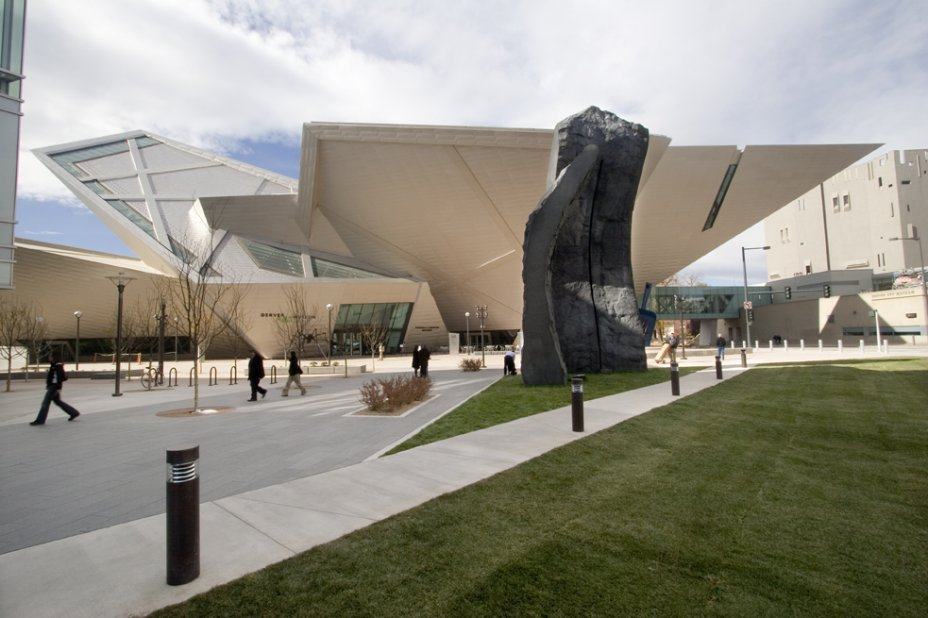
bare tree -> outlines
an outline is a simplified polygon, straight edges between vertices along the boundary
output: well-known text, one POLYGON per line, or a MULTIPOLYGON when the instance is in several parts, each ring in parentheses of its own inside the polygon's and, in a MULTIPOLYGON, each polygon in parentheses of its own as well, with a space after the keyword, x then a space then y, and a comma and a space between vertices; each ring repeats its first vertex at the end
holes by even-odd
MULTIPOLYGON (((38 305, 33 305, 28 307, 28 312, 25 319, 23 331, 21 339, 28 342, 31 354, 35 360, 36 370, 38 371, 39 360, 41 349, 47 339, 48 331, 48 325, 38 305)), ((28 380, 28 360, 26 374, 28 380)))
POLYGON ((16 353, 15 349, 26 332, 30 319, 30 308, 27 304, 8 298, 1 298, 0 303, 0 353, 7 363, 7 373, 5 391, 9 392, 11 388, 12 360, 16 353))
POLYGON ((222 276, 211 268, 209 261, 212 251, 212 237, 193 243, 186 238, 183 243, 187 251, 184 259, 179 261, 177 274, 169 287, 169 295, 172 312, 178 319, 178 327, 188 338, 193 349, 193 375, 194 393, 192 411, 199 411, 199 378, 201 358, 217 338, 232 330, 229 317, 239 312, 243 297, 242 290, 236 290, 237 280, 228 273, 222 276))
POLYGON ((299 285, 294 285, 284 288, 285 306, 282 316, 277 318, 275 325, 278 343, 286 357, 288 351, 296 351, 299 356, 303 356, 307 344, 314 342, 320 325, 318 305, 308 303, 305 288, 299 285))
POLYGON ((370 323, 359 326, 358 330, 365 344, 370 348, 372 357, 372 371, 375 367, 375 356, 379 347, 385 343, 390 331, 390 327, 378 321, 373 321, 370 323))

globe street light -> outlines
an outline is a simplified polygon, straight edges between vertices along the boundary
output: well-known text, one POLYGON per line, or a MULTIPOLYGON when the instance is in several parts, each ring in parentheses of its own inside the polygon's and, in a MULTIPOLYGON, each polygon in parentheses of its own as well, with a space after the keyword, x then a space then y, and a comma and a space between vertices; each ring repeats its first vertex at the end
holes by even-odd
POLYGON ((486 368, 485 357, 485 342, 484 337, 485 321, 487 317, 487 305, 477 305, 475 308, 476 317, 481 321, 479 322, 481 335, 480 336, 482 357, 481 362, 482 367, 486 368))
POLYGON ((893 241, 913 241, 917 243, 919 250, 921 269, 923 304, 923 334, 928 339, 928 274, 925 269, 925 263, 924 254, 920 237, 918 236, 917 229, 913 236, 909 237, 893 237, 888 240, 893 241))
POLYGON ((754 247, 747 247, 741 246, 743 269, 743 280, 744 300, 745 318, 747 341, 747 345, 750 346, 751 338, 750 326, 751 322, 748 318, 748 301, 746 263, 745 252, 748 250, 761 250, 765 251, 770 249, 770 246, 754 247))
POLYGON ((466 326, 466 348, 468 356, 470 353, 470 341, 469 326, 469 322, 470 312, 465 312, 466 326))
POLYGON ((83 314, 81 310, 77 310, 72 313, 76 319, 76 329, 75 352, 75 372, 79 369, 80 340, 80 320, 83 314))
POLYGON ((122 340, 123 299, 124 288, 135 278, 127 277, 121 272, 116 276, 106 277, 117 286, 118 294, 117 317, 116 350, 116 355, 115 391, 112 395, 115 397, 123 396, 120 390, 120 376, 121 362, 122 340))

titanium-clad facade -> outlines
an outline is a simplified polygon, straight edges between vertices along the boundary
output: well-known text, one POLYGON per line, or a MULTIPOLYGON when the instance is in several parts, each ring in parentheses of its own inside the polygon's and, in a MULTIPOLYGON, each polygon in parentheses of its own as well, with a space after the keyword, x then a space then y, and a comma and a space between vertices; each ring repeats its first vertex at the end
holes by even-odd
POLYGON ((26 4, 25 0, 0 0, 0 289, 13 287, 14 245, 14 233, 21 109, 22 103, 22 69, 26 4))

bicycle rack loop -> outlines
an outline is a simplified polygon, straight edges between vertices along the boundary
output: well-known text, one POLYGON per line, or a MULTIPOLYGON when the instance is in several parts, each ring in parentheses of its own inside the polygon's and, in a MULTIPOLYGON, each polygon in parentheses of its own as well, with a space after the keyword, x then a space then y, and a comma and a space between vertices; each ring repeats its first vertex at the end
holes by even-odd
POLYGON ((192 387, 193 386, 194 378, 195 367, 191 367, 188 377, 188 386, 192 387))
POLYGON ((276 384, 277 382, 277 370, 276 365, 272 365, 271 370, 271 378, 270 383, 272 384, 276 384))
POLYGON ((208 385, 210 386, 218 384, 218 369, 214 366, 210 368, 209 375, 209 380, 208 385))
POLYGON ((237 369, 235 366, 231 366, 233 367, 230 367, 229 378, 229 385, 237 384, 237 369))
POLYGON ((168 387, 172 387, 172 376, 173 378, 173 386, 178 386, 178 373, 176 368, 172 367, 169 372, 168 377, 168 387))

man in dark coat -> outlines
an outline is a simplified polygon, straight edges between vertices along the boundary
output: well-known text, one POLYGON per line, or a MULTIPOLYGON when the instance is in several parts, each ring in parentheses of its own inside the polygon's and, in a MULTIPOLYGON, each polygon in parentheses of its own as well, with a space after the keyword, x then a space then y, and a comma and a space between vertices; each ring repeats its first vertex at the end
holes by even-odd
POLYGON ((46 379, 46 392, 36 420, 29 424, 35 426, 44 425, 51 403, 55 403, 60 408, 69 415, 69 421, 75 420, 80 414, 78 410, 61 400, 61 394, 62 384, 67 378, 62 364, 58 362, 58 359, 53 355, 50 360, 50 364, 46 379))
POLYGON ((430 352, 427 346, 420 346, 419 353, 419 371, 418 375, 421 377, 428 377, 428 367, 430 356, 430 352))
POLYGON ((301 368, 295 351, 291 351, 289 359, 288 378, 282 393, 284 397, 288 396, 291 386, 294 385, 301 390, 301 395, 306 395, 306 389, 301 383, 301 379, 300 377, 303 372, 301 368))
POLYGON ((251 388, 251 397, 248 401, 257 401, 257 393, 261 394, 262 399, 266 396, 267 390, 258 385, 265 375, 263 362, 263 358, 257 351, 253 351, 253 355, 249 361, 248 368, 248 378, 251 388))
POLYGON ((421 363, 421 358, 420 356, 421 346, 416 345, 414 348, 412 354, 412 367, 414 370, 414 374, 418 377, 421 363))

